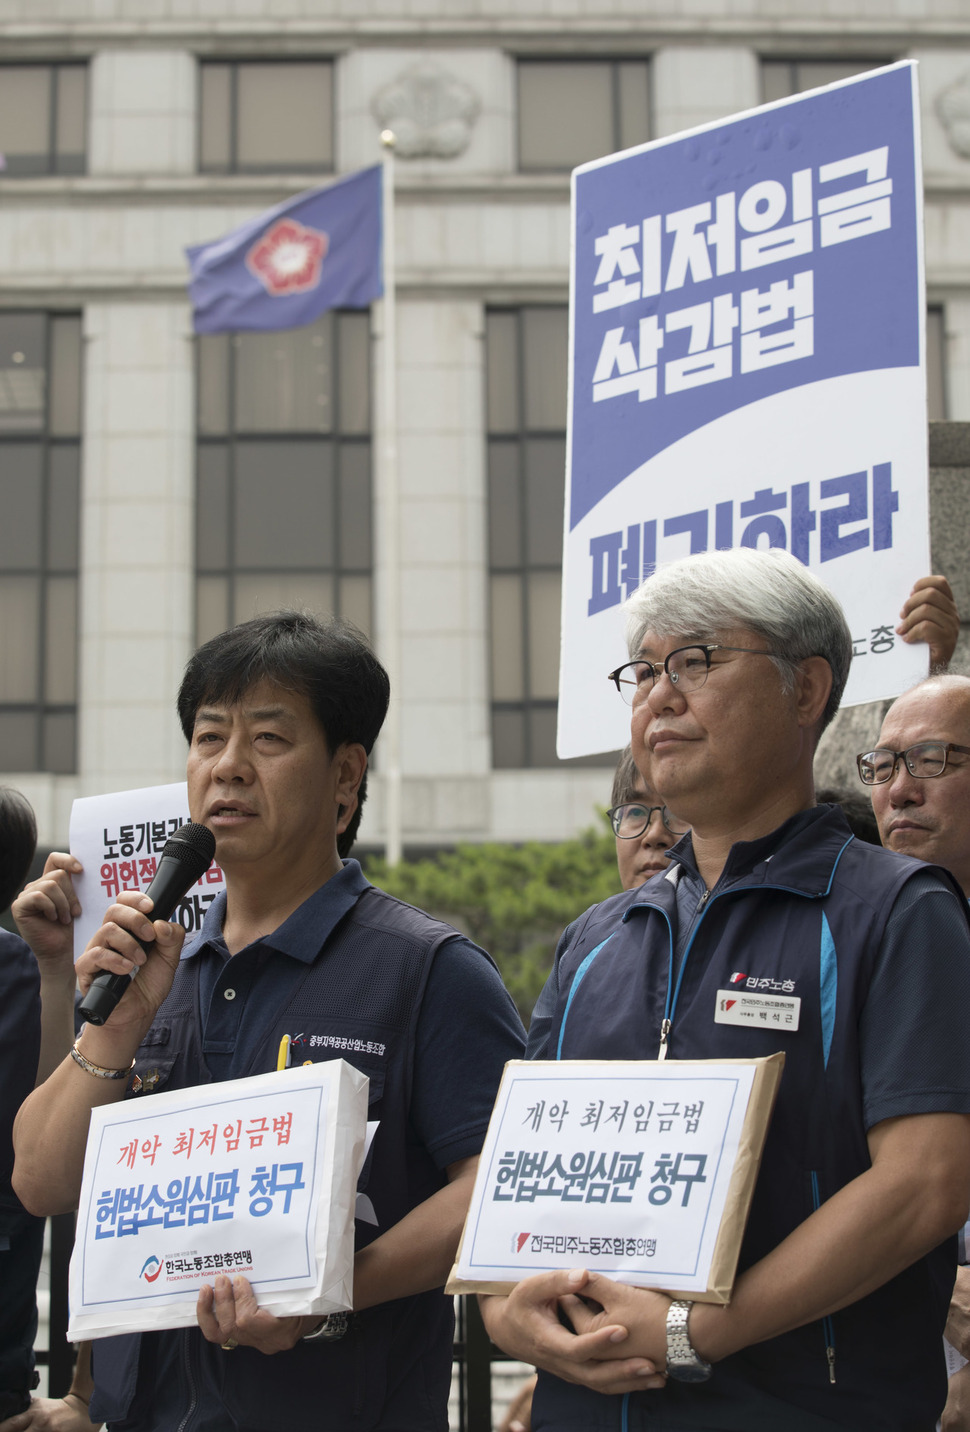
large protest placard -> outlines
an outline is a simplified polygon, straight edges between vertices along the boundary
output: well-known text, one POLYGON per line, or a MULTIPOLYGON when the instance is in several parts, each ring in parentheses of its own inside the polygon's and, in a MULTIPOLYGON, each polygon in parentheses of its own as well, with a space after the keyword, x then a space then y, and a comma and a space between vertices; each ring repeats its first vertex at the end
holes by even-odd
POLYGON ((570 366, 558 752, 564 758, 617 748, 629 739, 628 714, 605 677, 627 657, 621 604, 661 562, 716 548, 772 546, 787 548, 831 587, 846 609, 855 648, 844 704, 894 696, 927 673, 928 648, 903 644, 893 630, 914 581, 929 571, 922 202, 915 64, 905 62, 581 166, 573 175, 570 366))
POLYGON ((70 1275, 70 1339, 134 1331, 195 1325, 198 1290, 221 1273, 248 1277, 261 1307, 278 1316, 338 1311, 352 1307, 355 1188, 364 1157, 368 1078, 341 1059, 180 1091, 139 1097, 92 1110, 70 1275))
MULTIPOLYGON (((146 890, 156 874, 158 860, 168 839, 189 819, 186 782, 177 783, 77 799, 73 802, 69 831, 70 852, 81 861, 84 873, 73 880, 83 912, 74 925, 74 957, 76 962, 92 935, 99 929, 105 911, 115 900, 121 890, 146 890)), ((222 870, 214 861, 177 907, 171 918, 192 934, 200 928, 207 908, 225 886, 222 870)))
POLYGON ((624 1283, 682 1293, 703 1301, 728 1302, 767 1127, 785 1059, 781 1053, 762 1059, 714 1061, 513 1061, 506 1066, 480 1161, 462 1242, 448 1291, 506 1291, 531 1274, 580 1265, 624 1283))

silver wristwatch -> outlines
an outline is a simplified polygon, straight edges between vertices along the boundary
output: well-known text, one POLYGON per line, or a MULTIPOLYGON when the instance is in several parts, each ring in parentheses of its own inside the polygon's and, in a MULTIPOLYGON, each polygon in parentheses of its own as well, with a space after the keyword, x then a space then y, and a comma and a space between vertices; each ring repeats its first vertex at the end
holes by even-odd
POLYGON ((346 1333, 348 1328, 350 1315, 346 1312, 338 1312, 324 1315, 319 1323, 308 1333, 303 1336, 302 1341, 335 1341, 341 1339, 346 1333))
POLYGON ((667 1347, 666 1374, 675 1380, 688 1383, 703 1382, 710 1378, 713 1366, 699 1357, 691 1345, 688 1330, 688 1319, 693 1303, 685 1300, 671 1301, 666 1320, 667 1347))

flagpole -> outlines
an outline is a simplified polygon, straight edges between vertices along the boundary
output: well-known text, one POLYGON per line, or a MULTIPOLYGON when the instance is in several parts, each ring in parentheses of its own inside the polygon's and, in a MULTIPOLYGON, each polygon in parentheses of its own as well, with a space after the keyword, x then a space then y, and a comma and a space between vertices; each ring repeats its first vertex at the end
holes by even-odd
POLYGON ((402 853, 401 682, 400 575, 400 503, 398 473, 396 356, 396 293, 394 211, 394 148, 397 140, 392 130, 383 130, 380 137, 383 148, 382 177, 383 280, 382 339, 382 411, 380 505, 382 548, 380 652, 390 678, 391 700, 381 739, 381 763, 384 775, 385 803, 385 858, 390 867, 399 863, 402 853))

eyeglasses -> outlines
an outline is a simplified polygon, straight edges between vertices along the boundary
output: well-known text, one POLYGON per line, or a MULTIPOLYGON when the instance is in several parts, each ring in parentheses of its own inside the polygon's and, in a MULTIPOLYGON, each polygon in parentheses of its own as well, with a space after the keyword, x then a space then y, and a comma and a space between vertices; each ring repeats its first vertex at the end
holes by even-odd
POLYGON ((716 651, 729 651, 774 656, 774 652, 714 644, 683 646, 669 653, 662 664, 651 662, 641 658, 625 663, 608 674, 626 703, 631 705, 644 698, 662 674, 666 673, 673 684, 683 691, 697 690, 705 684, 710 670, 712 653, 716 651))
POLYGON ((681 835, 690 830, 690 825, 679 820, 664 806, 647 807, 644 803, 634 802, 616 806, 607 811, 615 836, 624 839, 633 839, 642 835, 648 828, 656 811, 660 812, 662 823, 670 834, 681 835))
POLYGON ((892 780, 896 772, 899 761, 903 760, 910 775, 920 779, 932 778, 942 775, 947 766, 948 753, 955 752, 970 755, 970 748, 955 743, 930 741, 915 744, 902 751, 880 748, 858 755, 856 759, 861 780, 868 785, 882 784, 892 780))

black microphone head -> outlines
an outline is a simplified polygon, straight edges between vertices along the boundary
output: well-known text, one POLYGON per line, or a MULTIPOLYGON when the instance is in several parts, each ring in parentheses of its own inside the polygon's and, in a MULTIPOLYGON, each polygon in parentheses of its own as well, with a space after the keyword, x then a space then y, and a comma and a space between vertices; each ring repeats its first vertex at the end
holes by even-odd
POLYGON ((206 871, 214 858, 215 850, 215 836, 209 828, 199 823, 188 822, 177 830, 167 841, 161 853, 161 859, 169 858, 176 859, 190 868, 195 868, 196 874, 189 883, 190 885, 206 871))

